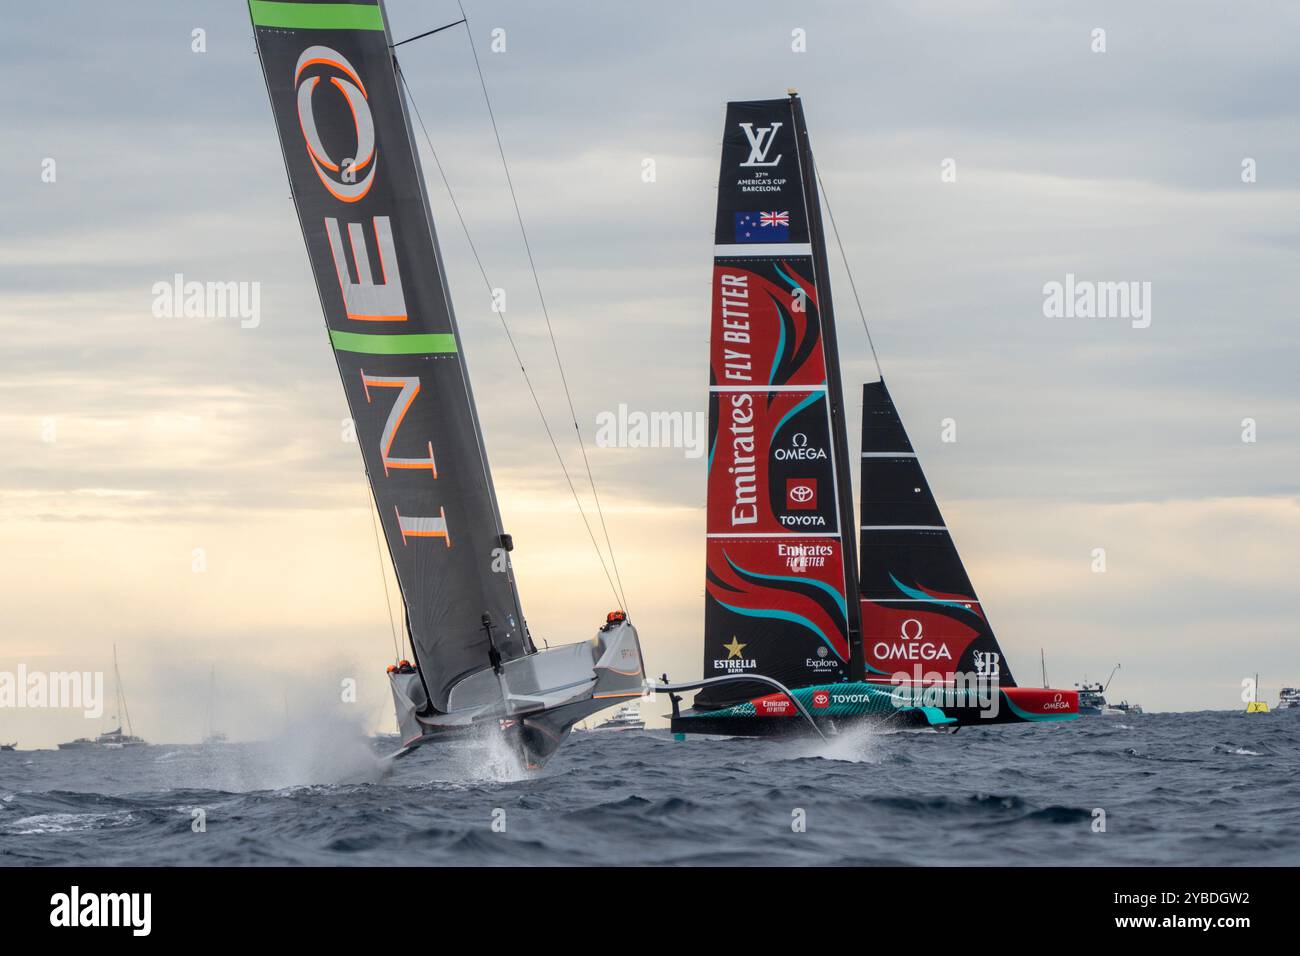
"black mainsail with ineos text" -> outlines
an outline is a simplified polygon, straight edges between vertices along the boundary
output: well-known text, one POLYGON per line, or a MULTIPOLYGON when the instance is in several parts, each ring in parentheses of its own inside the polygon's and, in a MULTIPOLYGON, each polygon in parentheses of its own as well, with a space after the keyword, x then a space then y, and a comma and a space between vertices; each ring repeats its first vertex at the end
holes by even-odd
POLYGON ((640 652, 630 622, 609 630, 605 639, 537 653, 526 630, 468 375, 382 4, 374 2, 249 2, 256 39, 287 170, 332 345, 403 600, 415 665, 389 668, 403 736, 411 743, 480 721, 523 735, 527 760, 539 764, 561 740, 560 730, 597 709, 639 692, 640 652), (614 689, 599 656, 617 647, 622 685, 637 677, 632 686, 614 689))

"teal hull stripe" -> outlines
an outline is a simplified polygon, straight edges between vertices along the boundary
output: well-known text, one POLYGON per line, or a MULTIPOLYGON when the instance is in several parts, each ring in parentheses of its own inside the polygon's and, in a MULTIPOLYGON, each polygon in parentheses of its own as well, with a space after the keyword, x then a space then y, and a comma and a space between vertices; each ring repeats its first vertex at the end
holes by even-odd
MULTIPOLYGON (((813 685, 792 689, 793 696, 807 706, 812 707, 814 694, 824 691, 832 695, 830 707, 813 710, 814 716, 828 718, 867 716, 878 714, 915 712, 921 714, 930 726, 961 724, 960 719, 949 716, 942 707, 921 703, 910 703, 895 698, 895 692, 877 685, 860 682, 842 682, 837 684, 813 685), (835 703, 837 695, 844 699, 846 695, 857 699, 835 703)), ((1004 692, 999 692, 1000 701, 1017 717, 1025 722, 1067 721, 1076 719, 1078 714, 1031 714, 1017 707, 1004 692)), ((744 702, 723 710, 706 714, 690 714, 689 717, 758 717, 752 702, 744 702)), ((956 705, 962 707, 971 704, 968 697, 966 704, 956 705)))

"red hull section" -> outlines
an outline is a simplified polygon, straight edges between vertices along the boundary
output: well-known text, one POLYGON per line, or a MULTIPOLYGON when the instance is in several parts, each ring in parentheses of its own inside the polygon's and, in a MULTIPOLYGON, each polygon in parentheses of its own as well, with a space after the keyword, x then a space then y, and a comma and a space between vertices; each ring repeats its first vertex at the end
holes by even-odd
POLYGON ((1074 690, 1060 690, 1044 688, 1010 687, 1002 690, 1008 701, 1017 709, 1033 718, 1059 718, 1063 716, 1078 716, 1079 712, 1078 692, 1074 690))

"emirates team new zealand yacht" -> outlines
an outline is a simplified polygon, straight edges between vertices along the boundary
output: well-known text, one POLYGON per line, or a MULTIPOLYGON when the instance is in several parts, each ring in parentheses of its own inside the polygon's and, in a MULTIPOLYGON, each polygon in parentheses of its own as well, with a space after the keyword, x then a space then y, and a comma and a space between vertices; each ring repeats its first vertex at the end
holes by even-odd
POLYGON ((612 614, 593 640, 538 651, 525 623, 509 553, 514 546, 502 523, 405 99, 401 93, 384 7, 378 2, 249 2, 256 40, 285 163, 333 350, 405 609, 411 659, 388 667, 404 752, 426 742, 477 734, 503 734, 530 768, 539 766, 555 751, 576 721, 641 694, 643 667, 637 632, 621 611, 612 614))
POLYGON ((802 102, 793 92, 785 99, 729 103, 725 121, 715 234, 710 370, 704 685, 688 711, 673 700, 672 731, 748 736, 815 730, 826 733, 866 720, 925 726, 1062 720, 1078 717, 1076 691, 1018 687, 952 540, 883 378, 863 385, 861 516, 857 542, 841 379, 819 198, 802 102))

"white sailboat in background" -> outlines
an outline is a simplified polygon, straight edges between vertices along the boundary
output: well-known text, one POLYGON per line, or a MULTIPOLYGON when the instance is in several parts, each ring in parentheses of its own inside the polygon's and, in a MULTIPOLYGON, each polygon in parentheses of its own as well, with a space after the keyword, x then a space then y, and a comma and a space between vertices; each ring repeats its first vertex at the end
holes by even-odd
POLYGON ((227 743, 227 737, 225 733, 214 730, 214 715, 216 699, 215 676, 215 664, 211 666, 208 698, 206 730, 203 742, 205 746, 227 743))
POLYGON ((129 747, 143 746, 147 743, 141 737, 134 735, 124 690, 120 675, 116 647, 114 643, 113 652, 115 695, 115 710, 111 720, 117 725, 111 730, 91 738, 81 738, 57 745, 60 750, 85 749, 91 748, 118 749, 129 747), (122 731, 125 724, 126 732, 122 731))

